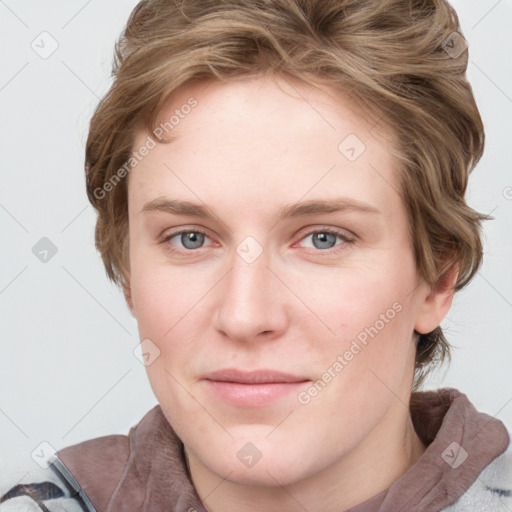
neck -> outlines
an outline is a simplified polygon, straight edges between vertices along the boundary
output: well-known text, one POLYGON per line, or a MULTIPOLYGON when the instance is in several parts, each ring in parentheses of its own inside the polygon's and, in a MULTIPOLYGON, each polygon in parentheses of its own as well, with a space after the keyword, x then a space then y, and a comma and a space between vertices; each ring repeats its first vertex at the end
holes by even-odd
POLYGON ((189 454, 190 473, 198 494, 209 512, 250 512, 264 510, 271 512, 289 512, 304 509, 310 512, 336 512, 356 506, 385 490, 411 467, 421 456, 426 448, 415 432, 409 413, 402 402, 396 399, 394 405, 382 420, 361 443, 334 464, 315 474, 286 486, 277 485, 270 487, 242 485, 214 474, 201 464, 193 455, 189 454))

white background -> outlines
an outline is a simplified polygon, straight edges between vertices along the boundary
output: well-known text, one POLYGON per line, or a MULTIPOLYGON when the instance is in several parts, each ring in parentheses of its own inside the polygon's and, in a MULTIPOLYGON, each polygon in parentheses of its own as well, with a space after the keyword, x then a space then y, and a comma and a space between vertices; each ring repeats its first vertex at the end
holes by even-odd
MULTIPOLYGON (((144 367, 132 354, 139 340, 135 322, 127 310, 120 292, 107 281, 93 238, 95 215, 85 196, 83 164, 87 126, 94 107, 109 87, 113 46, 136 1, 61 0, 57 1, 0 0, 0 222, 2 237, 2 263, 0 267, 0 394, 0 486, 13 485, 37 467, 30 454, 44 441, 57 449, 97 436, 118 433, 126 434, 156 402, 148 383, 144 367), (31 47, 31 42, 46 30, 60 45, 48 59, 42 59, 31 47), (31 249, 42 237, 48 237, 59 250, 47 263, 40 262, 31 249)), ((458 295, 443 327, 455 348, 451 368, 437 373, 426 388, 455 387, 466 393, 477 408, 512 426, 512 187, 511 157, 512 77, 512 0, 457 0, 452 3, 457 8, 470 52, 469 76, 486 126, 487 142, 485 155, 473 175, 468 197, 472 207, 496 217, 485 225, 486 258, 483 267, 470 286, 458 295)))

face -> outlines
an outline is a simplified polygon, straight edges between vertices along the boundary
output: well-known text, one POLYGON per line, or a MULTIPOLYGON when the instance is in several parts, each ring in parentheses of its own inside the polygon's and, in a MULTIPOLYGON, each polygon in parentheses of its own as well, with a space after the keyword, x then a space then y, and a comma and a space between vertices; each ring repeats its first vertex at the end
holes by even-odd
MULTIPOLYGON (((271 78, 256 77, 221 84, 216 82, 194 84, 181 90, 162 113, 163 122, 175 115, 172 142, 151 147, 129 175, 130 286, 126 297, 151 355, 147 370, 151 385, 166 417, 186 446, 187 453, 196 466, 239 483, 276 484, 274 478, 284 485, 324 471, 367 443, 405 421, 414 368, 414 330, 436 321, 427 306, 429 290, 418 278, 409 238, 407 213, 398 192, 400 188, 395 160, 390 152, 393 137, 353 110, 351 101, 338 94, 297 83, 293 87, 271 78)), ((134 151, 147 144, 147 133, 138 131, 134 151)))

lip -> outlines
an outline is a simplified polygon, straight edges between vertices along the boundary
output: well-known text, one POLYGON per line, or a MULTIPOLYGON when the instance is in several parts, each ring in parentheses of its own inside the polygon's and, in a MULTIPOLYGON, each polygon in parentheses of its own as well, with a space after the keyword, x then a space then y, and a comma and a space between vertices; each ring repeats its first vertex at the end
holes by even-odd
POLYGON ((288 395, 293 392, 297 393, 301 386, 311 380, 304 377, 266 369, 250 371, 243 371, 236 369, 224 369, 204 375, 203 380, 215 397, 223 401, 239 407, 259 407, 270 404, 288 395))

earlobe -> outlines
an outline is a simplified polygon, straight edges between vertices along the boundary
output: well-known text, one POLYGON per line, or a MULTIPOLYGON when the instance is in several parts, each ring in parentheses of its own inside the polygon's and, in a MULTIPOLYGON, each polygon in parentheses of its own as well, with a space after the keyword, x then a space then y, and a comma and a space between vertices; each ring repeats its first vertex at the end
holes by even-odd
POLYGON ((414 329, 421 334, 427 334, 437 328, 441 323, 450 309, 455 291, 454 288, 456 284, 458 275, 459 268, 455 265, 444 273, 440 278, 435 286, 431 287, 429 291, 427 290, 416 319, 414 329))

